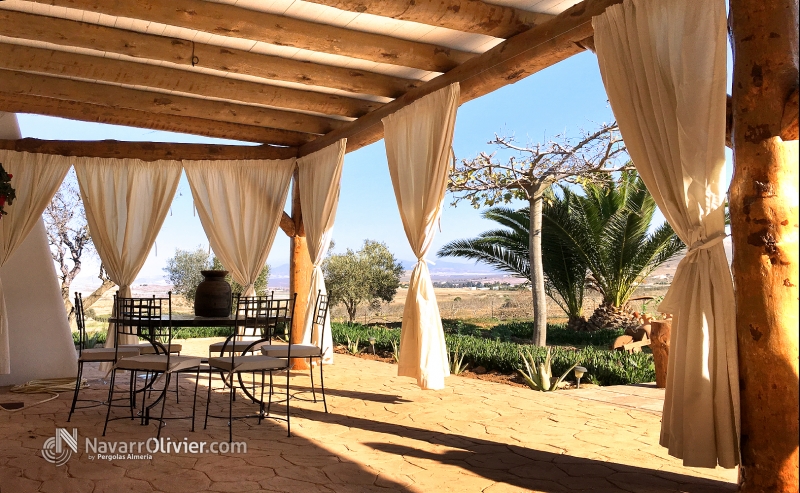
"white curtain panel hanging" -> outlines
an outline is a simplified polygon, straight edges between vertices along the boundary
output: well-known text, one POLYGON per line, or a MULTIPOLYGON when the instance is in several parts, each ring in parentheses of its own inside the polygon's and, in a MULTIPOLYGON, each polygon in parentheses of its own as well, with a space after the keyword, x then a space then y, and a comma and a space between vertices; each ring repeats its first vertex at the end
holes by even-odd
POLYGON ((265 264, 281 219, 295 162, 293 158, 286 160, 211 161, 185 161, 184 166, 201 223, 215 254, 237 283, 244 287, 243 296, 255 295, 255 281, 265 264))
MULTIPOLYGON (((11 185, 15 190, 16 196, 13 205, 6 204, 5 209, 7 214, 0 219, 0 267, 11 257, 40 219, 45 209, 63 181, 70 167, 70 161, 65 157, 0 150, 0 161, 7 173, 12 174, 11 185)), ((10 374, 9 333, 7 314, 1 280, 0 282, 0 374, 10 374)))
POLYGON ((322 338, 319 331, 313 331, 314 310, 318 293, 327 294, 321 266, 329 247, 339 199, 341 177, 346 146, 346 139, 341 139, 336 143, 321 150, 297 160, 299 194, 309 253, 313 266, 308 306, 305 315, 303 343, 316 345, 324 351, 323 364, 333 364, 333 344, 330 323, 330 314, 325 318, 322 338))
POLYGON ((737 350, 733 285, 722 241, 724 237, 725 168, 726 56, 726 13, 724 0, 626 0, 593 19, 597 57, 609 100, 632 160, 664 216, 689 249, 687 255, 678 265, 674 280, 659 310, 673 315, 667 382, 660 443, 687 466, 732 468, 739 463, 739 404, 737 350))
POLYGON ((425 257, 432 243, 441 213, 447 184, 452 142, 460 91, 457 82, 422 98, 383 119, 386 151, 393 187, 407 238, 418 261, 412 271, 402 320, 400 357, 397 375, 415 378, 422 389, 444 389, 444 378, 449 375, 448 356, 438 306, 425 257))
MULTIPOLYGON (((181 172, 181 164, 176 161, 145 162, 137 159, 93 158, 77 158, 74 166, 92 240, 109 278, 119 286, 119 297, 130 297, 132 284, 144 264, 165 219, 177 188, 181 172)), ((115 336, 114 328, 109 324, 106 347, 113 347, 115 336)), ((138 344, 137 337, 129 335, 119 342, 125 344, 138 344)), ((111 365, 105 364, 100 366, 106 371, 111 365)))

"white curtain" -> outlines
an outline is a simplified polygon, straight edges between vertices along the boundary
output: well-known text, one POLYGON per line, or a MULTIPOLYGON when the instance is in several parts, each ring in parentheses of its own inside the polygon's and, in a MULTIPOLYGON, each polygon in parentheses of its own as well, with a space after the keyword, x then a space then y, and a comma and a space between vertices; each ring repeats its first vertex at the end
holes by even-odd
POLYGON ((690 250, 678 266, 672 285, 658 310, 673 314, 667 383, 660 443, 687 466, 732 468, 738 464, 739 406, 735 307, 731 275, 723 247, 724 229, 725 173, 726 35, 725 0, 626 0, 593 19, 596 51, 607 94, 631 157, 664 216, 690 250))
POLYGON ((346 139, 342 139, 336 143, 310 155, 298 159, 298 183, 302 214, 309 252, 313 266, 308 306, 306 311, 303 338, 303 344, 314 344, 324 351, 323 364, 333 364, 333 346, 329 313, 324 322, 323 337, 316 331, 312 331, 314 319, 314 309, 318 293, 327 294, 321 265, 329 247, 339 198, 341 177, 346 146, 346 139))
MULTIPOLYGON (((7 173, 12 174, 11 185, 15 190, 16 198, 12 205, 5 205, 7 215, 0 217, 0 267, 11 257, 39 220, 44 210, 63 181, 70 166, 70 161, 65 157, 0 150, 0 161, 7 173)), ((11 370, 10 365, 8 321, 2 286, 0 281, 0 374, 9 374, 11 370)))
POLYGON ((430 247, 438 226, 447 184, 452 142, 460 89, 457 83, 430 94, 383 119, 386 149, 390 173, 405 232, 418 261, 412 272, 403 315, 398 375, 414 377, 422 389, 440 389, 444 387, 444 378, 449 375, 448 357, 439 310, 425 257, 430 247))
POLYGON ((293 158, 286 160, 223 161, 185 161, 184 166, 200 219, 213 251, 237 283, 244 287, 243 296, 252 296, 255 292, 255 282, 266 261, 282 215, 295 162, 293 158))
MULTIPOLYGON (((132 284, 147 258, 172 202, 181 175, 181 164, 176 161, 145 162, 135 159, 87 158, 77 158, 74 165, 89 228, 95 248, 111 280, 118 285, 120 297, 130 297, 132 284)), ((109 324, 106 347, 114 347, 115 332, 109 324)), ((125 336, 124 344, 138 344, 136 336, 125 336)))

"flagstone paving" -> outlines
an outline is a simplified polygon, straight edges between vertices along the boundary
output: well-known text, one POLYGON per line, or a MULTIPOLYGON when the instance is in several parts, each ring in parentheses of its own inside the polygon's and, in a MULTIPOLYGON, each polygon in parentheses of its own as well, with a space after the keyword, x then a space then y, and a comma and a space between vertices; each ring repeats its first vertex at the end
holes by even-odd
MULTIPOLYGON (((106 408, 77 410, 70 424, 66 422, 71 395, 63 394, 57 399, 13 413, 0 411, 0 493, 48 492, 240 492, 261 490, 295 492, 512 492, 521 491, 560 492, 677 492, 710 493, 736 491, 736 470, 686 468, 657 444, 660 425, 659 401, 664 392, 650 387, 619 387, 540 393, 517 387, 457 377, 448 377, 445 391, 421 391, 411 379, 396 377, 396 366, 337 354, 335 365, 325 368, 329 413, 318 403, 292 400, 292 437, 287 437, 285 423, 265 419, 260 426, 255 419, 234 422, 234 440, 247 442, 247 453, 191 454, 187 453, 153 454, 152 459, 100 459, 87 452, 85 439, 101 438, 106 408), (43 460, 40 452, 46 439, 54 436, 56 426, 79 430, 79 450, 60 468, 43 460)), ((207 429, 203 430, 207 377, 201 378, 197 403, 198 416, 194 433, 189 419, 169 421, 161 436, 172 441, 228 441, 227 420, 210 418, 207 429)), ((144 441, 156 434, 155 424, 140 426, 138 420, 111 421, 105 441, 144 441)), ((167 415, 190 415, 195 379, 182 375, 180 403, 176 405, 174 392, 168 396, 167 415)), ((98 369, 86 367, 91 388, 82 391, 82 396, 104 400, 106 392, 98 369)), ((211 414, 227 414, 227 393, 212 393, 211 414)), ((210 339, 190 341, 183 353, 205 354, 210 339)), ((234 414, 253 412, 255 407, 241 394, 234 403, 234 414)), ((306 373, 291 376, 294 391, 308 390, 310 382, 306 373)), ((0 403, 18 398, 0 390, 0 403)), ((47 396, 27 395, 22 399, 30 403, 47 396)), ((111 415, 124 416, 127 408, 114 408, 111 415)), ((286 412, 280 403, 271 408, 276 413, 286 412)))

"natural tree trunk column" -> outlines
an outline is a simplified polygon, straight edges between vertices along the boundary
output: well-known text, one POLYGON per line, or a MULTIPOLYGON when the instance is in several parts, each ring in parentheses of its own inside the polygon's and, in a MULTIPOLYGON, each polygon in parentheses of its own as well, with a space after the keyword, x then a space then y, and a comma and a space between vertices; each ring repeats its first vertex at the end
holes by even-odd
POLYGON ((798 159, 796 141, 787 145, 782 138, 782 118, 787 99, 798 88, 798 5, 796 0, 730 0, 734 61, 733 86, 733 142, 735 170, 730 191, 731 228, 734 250, 733 267, 736 289, 742 424, 742 492, 796 492, 798 484, 798 283, 798 159))
MULTIPOLYGON (((291 343, 296 344, 302 343, 305 315, 309 302, 309 294, 311 283, 312 266, 303 224, 298 187, 297 173, 295 169, 292 188, 292 219, 294 223, 294 233, 291 237, 290 274, 290 295, 297 294, 292 325, 292 332, 291 343)), ((297 370, 309 368, 307 360, 293 358, 293 369, 297 370)))
POLYGON ((543 270, 541 242, 542 238, 542 223, 543 189, 538 189, 532 195, 530 201, 530 230, 529 234, 530 252, 530 266, 534 315, 533 344, 537 346, 546 346, 547 318, 546 314, 547 308, 545 292, 545 283, 543 270))

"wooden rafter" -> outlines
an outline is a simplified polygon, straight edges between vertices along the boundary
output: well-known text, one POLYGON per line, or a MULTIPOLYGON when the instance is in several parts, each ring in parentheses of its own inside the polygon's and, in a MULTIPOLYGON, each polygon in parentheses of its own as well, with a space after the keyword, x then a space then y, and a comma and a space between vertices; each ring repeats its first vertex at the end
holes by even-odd
POLYGON ((169 37, 143 33, 71 20, 0 9, 0 35, 21 39, 40 41, 66 46, 78 47, 125 55, 133 57, 200 67, 269 79, 338 89, 350 92, 394 98, 419 85, 417 81, 349 68, 345 68, 254 53, 169 37))
POLYGON ((289 146, 299 146, 309 141, 314 135, 291 131, 230 123, 191 117, 157 114, 122 108, 113 108, 86 103, 60 100, 35 96, 0 93, 0 111, 15 113, 28 113, 65 118, 74 120, 153 129, 249 142, 265 143, 289 146))
POLYGON ((292 47, 432 71, 446 72, 471 58, 473 54, 440 46, 347 29, 223 4, 198 0, 139 0, 135 1, 119 0, 106 1, 96 0, 31 0, 40 3, 123 17, 146 20, 225 36, 261 41, 272 44, 292 47))
POLYGON ((249 160, 272 159, 288 159, 296 156, 297 149, 290 147, 275 147, 266 145, 248 146, 172 143, 128 142, 111 140, 99 141, 52 141, 27 138, 18 140, 0 140, 0 149, 12 151, 80 157, 115 158, 131 158, 146 161, 169 160, 249 160))
POLYGON ((114 108, 124 108, 159 114, 200 118, 240 124, 274 128, 312 134, 324 134, 344 125, 344 121, 318 116, 213 100, 208 100, 104 84, 81 81, 0 69, 0 93, 38 96, 60 100, 82 102, 114 108))
POLYGON ((584 50, 578 43, 593 35, 591 20, 593 16, 601 14, 607 7, 621 2, 623 0, 586 0, 566 10, 551 20, 513 37, 479 56, 407 93, 403 96, 325 136, 316 139, 300 148, 300 156, 309 154, 332 144, 342 138, 347 138, 347 151, 351 152, 383 138, 382 119, 424 96, 455 82, 461 84, 461 104, 522 79, 584 50))
POLYGON ((367 13, 390 18, 410 21, 467 32, 478 33, 500 38, 508 38, 525 31, 552 18, 552 15, 532 12, 505 6, 489 4, 478 0, 449 0, 445 2, 438 0, 383 0, 379 1, 359 0, 307 0, 307 1, 353 12, 367 13))
POLYGON ((200 73, 187 70, 94 56, 32 47, 0 43, 0 68, 101 81, 116 84, 147 87, 227 100, 350 117, 361 116, 379 107, 381 103, 324 93, 300 90, 200 73))

